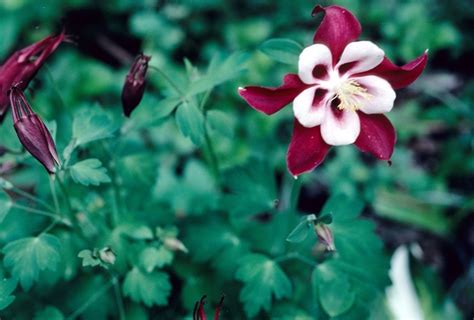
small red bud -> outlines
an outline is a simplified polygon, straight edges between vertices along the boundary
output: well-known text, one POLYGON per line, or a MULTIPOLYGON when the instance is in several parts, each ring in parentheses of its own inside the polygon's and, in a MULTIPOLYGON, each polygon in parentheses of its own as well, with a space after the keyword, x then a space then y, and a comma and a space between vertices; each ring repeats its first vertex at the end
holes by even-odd
POLYGON ((143 96, 145 88, 146 80, 145 78, 148 67, 148 63, 151 58, 152 57, 141 54, 140 53, 135 60, 129 72, 126 77, 122 92, 122 103, 124 115, 127 117, 129 117, 134 109, 138 106, 143 96))
POLYGON ((34 113, 21 90, 18 86, 13 86, 10 90, 9 95, 13 116, 15 130, 20 141, 27 151, 43 164, 43 165, 49 173, 54 173, 56 169, 55 166, 60 165, 60 161, 56 151, 55 144, 48 130, 39 116, 34 113))

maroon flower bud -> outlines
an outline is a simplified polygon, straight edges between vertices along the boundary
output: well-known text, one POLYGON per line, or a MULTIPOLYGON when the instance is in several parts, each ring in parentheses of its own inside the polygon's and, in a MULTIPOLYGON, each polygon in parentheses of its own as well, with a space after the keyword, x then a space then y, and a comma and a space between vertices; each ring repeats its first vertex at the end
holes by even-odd
POLYGON ((333 235, 331 229, 325 224, 319 223, 314 226, 314 229, 317 235, 319 241, 325 246, 328 251, 335 251, 336 249, 334 244, 334 240, 333 235))
MULTIPOLYGON (((206 296, 205 294, 200 300, 200 301, 196 302, 193 313, 193 320, 206 320, 207 318, 206 314, 204 310, 204 307, 206 296)), ((215 311, 214 318, 214 320, 218 320, 220 316, 220 312, 224 301, 224 296, 222 296, 218 306, 217 307, 215 311)))
POLYGON ((11 87, 16 84, 20 90, 24 90, 35 75, 44 63, 47 58, 53 53, 62 41, 66 39, 64 31, 57 36, 49 36, 44 39, 29 46, 13 53, 0 68, 0 123, 2 122, 9 104, 8 92, 11 87))
POLYGON ((135 60, 129 72, 126 77, 122 92, 122 99, 123 111, 125 116, 129 117, 134 109, 138 106, 143 96, 145 88, 145 78, 148 66, 148 63, 151 58, 152 57, 141 54, 140 53, 135 60))
POLYGON ((15 130, 20 141, 27 151, 43 164, 43 165, 49 173, 55 173, 55 165, 60 165, 60 161, 57 154, 55 144, 48 130, 39 116, 33 112, 24 95, 18 86, 13 86, 10 91, 9 95, 13 116, 15 130))

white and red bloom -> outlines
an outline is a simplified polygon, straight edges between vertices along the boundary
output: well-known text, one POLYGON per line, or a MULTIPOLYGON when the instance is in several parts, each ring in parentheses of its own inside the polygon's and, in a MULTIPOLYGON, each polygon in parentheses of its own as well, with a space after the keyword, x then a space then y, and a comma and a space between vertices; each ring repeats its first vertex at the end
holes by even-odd
POLYGON ((354 144, 363 152, 368 152, 383 160, 390 160, 396 139, 396 133, 390 122, 383 114, 392 109, 396 95, 394 90, 407 86, 417 79, 426 65, 427 52, 402 67, 393 64, 384 54, 383 50, 370 41, 357 41, 361 31, 360 23, 347 9, 337 6, 322 7, 317 5, 313 11, 313 15, 323 11, 325 15, 313 39, 314 44, 304 49, 298 59, 298 74, 286 74, 282 86, 275 88, 252 86, 239 89, 239 93, 253 108, 268 115, 273 114, 292 102, 295 119, 293 133, 287 156, 288 170, 295 176, 313 169, 323 161, 331 146, 354 144))

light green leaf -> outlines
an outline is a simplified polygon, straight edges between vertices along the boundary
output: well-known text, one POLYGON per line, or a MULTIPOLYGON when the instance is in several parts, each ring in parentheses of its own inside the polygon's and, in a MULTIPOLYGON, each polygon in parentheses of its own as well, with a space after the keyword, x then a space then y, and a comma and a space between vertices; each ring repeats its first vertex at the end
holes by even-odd
POLYGON ((73 138, 75 141, 75 146, 83 145, 90 142, 106 138, 111 137, 116 130, 117 126, 109 115, 105 111, 101 110, 99 105, 95 105, 95 106, 78 110, 74 115, 73 126, 72 130, 73 138))
POLYGON ((153 271, 156 268, 160 268, 166 265, 171 263, 173 259, 173 253, 164 246, 160 246, 160 248, 148 247, 143 250, 142 251, 139 256, 139 261, 140 265, 143 269, 149 273, 153 271))
POLYGON ((109 183, 111 180, 107 173, 106 168, 102 167, 102 164, 100 160, 93 158, 94 159, 89 159, 78 162, 71 166, 70 169, 71 176, 76 183, 82 184, 86 186, 93 185, 97 186, 102 183, 109 183))
POLYGON ((39 272, 47 270, 55 271, 60 260, 60 256, 59 251, 60 247, 60 243, 57 237, 47 234, 43 234, 37 237, 32 237, 20 239, 9 243, 2 249, 5 256, 4 261, 4 265, 11 270, 12 275, 19 279, 21 285, 26 292, 32 287, 34 282, 38 280, 39 272))
POLYGON ((148 240, 153 239, 154 236, 152 231, 148 226, 136 223, 124 223, 119 226, 118 229, 120 233, 129 237, 136 240, 148 240))
POLYGON ((347 276, 343 273, 337 272, 337 269, 330 267, 329 263, 324 263, 319 265, 314 271, 312 276, 313 286, 317 288, 321 304, 324 310, 332 317, 334 317, 344 313, 353 305, 355 298, 355 294, 347 276))
POLYGON ((4 278, 0 283, 0 310, 2 310, 6 308, 15 300, 15 296, 11 295, 14 290, 16 289, 17 285, 17 280, 13 278, 8 279, 4 278))
POLYGON ((230 138, 234 137, 235 123, 234 119, 224 112, 219 110, 209 110, 206 114, 207 123, 211 129, 216 131, 217 133, 225 136, 226 137, 230 138))
POLYGON ((79 252, 78 257, 82 259, 82 266, 84 267, 89 266, 93 267, 99 265, 100 265, 101 262, 99 258, 93 256, 92 251, 87 249, 79 252))
POLYGON ((298 224, 291 232, 288 236, 286 240, 286 241, 296 243, 304 241, 308 235, 310 229, 313 223, 313 221, 317 218, 313 215, 307 215, 309 216, 302 217, 300 222, 298 224))
POLYGON ((185 137, 189 137, 194 144, 198 146, 203 143, 205 130, 204 129, 204 116, 195 104, 186 102, 179 106, 176 112, 176 121, 179 128, 185 137))
POLYGON ((130 271, 128 272, 125 278, 123 286, 123 292, 125 296, 129 297, 136 302, 143 302, 146 306, 150 307, 154 305, 160 305, 158 306, 166 305, 171 290, 171 286, 168 275, 162 272, 143 273, 139 268, 135 267, 130 271))
POLYGON ((255 317, 261 309, 269 311, 271 307, 272 293, 276 299, 281 299, 285 297, 290 297, 292 293, 292 286, 290 280, 277 263, 263 255, 257 254, 250 254, 242 258, 240 266, 235 275, 237 279, 243 281, 245 284, 240 293, 240 299, 244 304, 245 311, 248 317, 255 317))
POLYGON ((278 38, 276 39, 271 39, 266 41, 260 46, 260 50, 265 54, 276 61, 288 64, 296 65, 298 61, 301 52, 303 48, 300 44, 294 41, 289 39, 278 38))
POLYGON ((185 91, 188 96, 192 96, 207 91, 220 84, 236 77, 246 68, 246 62, 250 56, 247 53, 237 52, 224 59, 216 57, 211 61, 209 68, 206 74, 201 77, 197 77, 194 81, 190 83, 189 88, 185 91))
POLYGON ((51 306, 47 306, 47 307, 40 311, 35 314, 34 319, 35 320, 63 320, 64 316, 61 311, 56 308, 51 306))
POLYGON ((0 223, 3 221, 12 207, 13 206, 13 202, 12 201, 6 192, 2 190, 0 190, 0 223))
POLYGON ((141 103, 139 108, 135 109, 131 116, 130 120, 121 131, 127 131, 132 129, 136 129, 147 128, 155 125, 159 123, 164 118, 171 114, 179 103, 181 102, 181 98, 177 97, 172 97, 157 101, 157 99, 150 95, 145 95, 141 103))

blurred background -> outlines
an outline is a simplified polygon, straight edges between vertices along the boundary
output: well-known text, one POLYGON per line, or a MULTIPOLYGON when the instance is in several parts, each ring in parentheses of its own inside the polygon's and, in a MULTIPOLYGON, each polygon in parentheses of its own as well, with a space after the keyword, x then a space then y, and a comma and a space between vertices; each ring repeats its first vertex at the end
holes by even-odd
MULTIPOLYGON (((376 223, 377 232, 389 254, 402 245, 408 248, 409 264, 420 307, 426 319, 471 319, 474 315, 474 109, 474 62, 474 7, 472 1, 388 0, 348 0, 344 1, 320 1, 321 5, 338 4, 352 10, 363 26, 363 39, 369 39, 382 47, 389 58, 401 65, 429 49, 428 66, 421 78, 409 88, 399 91, 394 109, 388 116, 397 130, 398 140, 391 166, 359 153, 352 145, 332 150, 327 161, 306 178, 298 202, 298 210, 308 213, 319 212, 331 194, 341 193, 364 200, 367 204, 363 214, 376 223)), ((184 58, 204 69, 215 55, 228 56, 237 51, 245 51, 249 56, 245 70, 235 79, 219 87, 209 98, 209 105, 229 115, 232 138, 217 134, 212 136, 221 167, 228 168, 245 163, 253 157, 266 158, 276 170, 276 182, 280 184, 285 171, 285 154, 292 130, 291 107, 270 118, 259 114, 246 105, 237 95, 236 87, 252 84, 274 86, 279 84, 284 74, 296 71, 296 62, 276 61, 261 51, 262 43, 272 38, 289 38, 305 46, 309 45, 321 17, 311 18, 311 10, 316 3, 308 0, 254 0, 240 1, 196 0, 181 1, 127 0, 96 1, 90 0, 1 0, 0 5, 0 55, 2 62, 14 51, 64 28, 73 38, 76 44, 62 44, 30 87, 34 107, 47 119, 56 119, 59 129, 72 112, 87 103, 97 102, 112 112, 120 113, 120 94, 125 74, 134 56, 141 52, 152 56, 151 64, 160 68, 173 77, 184 72, 184 58)), ((146 138, 156 146, 156 162, 173 162, 184 168, 188 160, 199 156, 199 150, 179 133, 170 119, 154 123, 146 138)), ((140 107, 149 110, 170 91, 164 79, 150 70, 148 90, 140 107)), ((19 148, 10 133, 3 124, 0 130, 0 144, 8 148, 19 148)), ((2 244, 9 240, 5 234, 15 228, 15 220, 7 218, 0 233, 2 244)), ((22 173, 13 178, 18 183, 30 179, 32 174, 22 173)), ((181 298, 188 302, 199 299, 196 292, 181 298)), ((67 145, 67 137, 57 135, 58 145, 67 145)), ((225 317, 232 318, 232 306, 225 317)))

